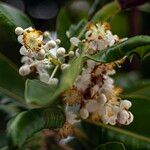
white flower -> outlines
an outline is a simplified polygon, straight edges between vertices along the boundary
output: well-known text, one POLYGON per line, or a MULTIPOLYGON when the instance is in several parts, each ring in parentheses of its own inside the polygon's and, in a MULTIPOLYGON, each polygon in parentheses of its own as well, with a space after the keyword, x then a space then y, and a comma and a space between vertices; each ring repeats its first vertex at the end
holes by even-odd
POLYGON ((43 83, 48 83, 49 79, 49 74, 45 72, 46 73, 40 73, 39 76, 40 81, 45 82, 43 83))
POLYGON ((86 119, 89 117, 89 113, 87 109, 85 108, 81 108, 80 110, 80 114, 81 118, 86 119))
POLYGON ((70 40, 70 41, 74 46, 78 46, 81 41, 77 38, 76 37, 72 37, 70 40))
POLYGON ((99 103, 102 105, 104 105, 107 101, 107 96, 106 98, 105 94, 102 93, 98 98, 99 103))
POLYGON ((95 100, 88 100, 88 101, 85 106, 85 107, 88 111, 89 112, 91 113, 97 111, 97 110, 99 106, 97 101, 95 100))
POLYGON ((127 112, 129 113, 129 117, 126 123, 126 125, 129 125, 132 121, 133 123, 134 118, 133 114, 131 112, 127 112))
POLYGON ((24 76, 28 75, 31 71, 29 65, 22 65, 24 66, 20 67, 19 72, 20 75, 24 76))
POLYGON ((23 45, 20 49, 20 54, 23 55, 28 55, 29 53, 29 52, 23 45))
POLYGON ((120 104, 120 107, 123 109, 129 109, 132 105, 132 103, 130 101, 126 100, 122 100, 120 104))
POLYGON ((74 113, 70 111, 66 111, 66 121, 72 125, 79 122, 80 120, 75 119, 77 118, 77 115, 74 113))
POLYGON ((24 44, 23 41, 23 35, 19 35, 18 38, 17 38, 19 43, 24 44))
POLYGON ((118 114, 117 121, 121 124, 125 125, 127 121, 128 120, 130 115, 129 115, 128 111, 124 110, 120 111, 118 114))

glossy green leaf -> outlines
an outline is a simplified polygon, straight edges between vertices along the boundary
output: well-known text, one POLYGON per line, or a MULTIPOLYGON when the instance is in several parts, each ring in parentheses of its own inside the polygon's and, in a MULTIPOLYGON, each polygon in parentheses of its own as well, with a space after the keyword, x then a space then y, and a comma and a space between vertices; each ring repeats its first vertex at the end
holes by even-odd
POLYGON ((150 99, 150 91, 149 93, 150 89, 150 80, 140 80, 138 81, 137 81, 133 83, 132 82, 132 86, 130 83, 130 87, 128 84, 128 88, 124 89, 124 91, 122 95, 122 98, 133 99, 131 98, 136 99, 150 100, 149 97, 150 99))
POLYGON ((9 122, 7 130, 9 139, 9 144, 10 148, 15 147, 22 147, 25 142, 36 133, 44 129, 54 129, 62 127, 65 122, 66 119, 65 118, 64 112, 60 109, 56 108, 44 108, 42 109, 34 109, 27 111, 21 113, 14 118, 9 122))
POLYGON ((25 83, 23 78, 18 74, 18 71, 14 64, 8 59, 2 55, 0 53, 0 92, 1 92, 8 96, 9 97, 13 98, 14 100, 18 100, 20 102, 24 103, 24 83, 25 83))
POLYGON ((125 150, 125 148, 123 144, 119 142, 107 142, 109 143, 102 144, 95 149, 96 150, 113 150, 111 149, 118 150, 125 150))
POLYGON ((103 6, 110 1, 108 0, 94 0, 94 1, 91 7, 90 6, 89 15, 90 17, 94 15, 96 11, 97 11, 103 6))
POLYGON ((0 24, 6 31, 10 33, 13 37, 14 38, 16 37, 14 31, 16 27, 20 26, 24 28, 28 27, 32 25, 31 21, 28 18, 28 17, 19 10, 8 5, 4 3, 0 2, 0 24))
POLYGON ((82 19, 78 24, 74 25, 74 24, 70 26, 69 31, 68 29, 69 33, 69 37, 77 37, 85 25, 86 25, 87 21, 86 19, 82 19))
POLYGON ((71 24, 71 21, 69 16, 65 7, 61 9, 58 15, 56 23, 56 29, 58 37, 61 41, 61 46, 66 47, 64 48, 68 49, 70 45, 70 42, 67 36, 66 37, 66 32, 69 28, 71 24))
POLYGON ((120 11, 120 7, 118 3, 116 2, 118 1, 115 1, 111 2, 105 5, 98 11, 97 12, 93 17, 91 20, 93 24, 94 23, 106 21, 111 21, 109 20, 113 18, 112 17, 120 11))
POLYGON ((118 44, 116 44, 113 46, 107 49, 99 51, 99 52, 91 56, 86 56, 86 57, 98 62, 110 62, 115 61, 124 57, 125 56, 126 56, 132 52, 136 52, 137 53, 142 57, 144 52, 144 56, 150 52, 150 51, 149 47, 147 50, 147 48, 143 48, 143 46, 150 45, 150 36, 141 36, 143 35, 139 36, 132 37, 125 41, 118 44), (139 48, 142 46, 142 49, 139 48))
POLYGON ((33 25, 30 20, 24 13, 17 9, 4 3, 0 2, 0 42, 1 48, 0 52, 1 52, 6 56, 8 57, 16 63, 19 64, 20 60, 19 49, 20 45, 17 41, 17 37, 15 33, 15 28, 19 26, 23 28, 27 28, 28 27, 33 26, 33 25))
POLYGON ((26 82, 25 95, 25 99, 27 104, 29 104, 29 106, 36 107, 40 106, 45 105, 48 103, 50 103, 50 105, 53 101, 53 96, 56 90, 56 88, 52 87, 51 87, 48 85, 39 81, 40 80, 32 80, 28 79, 26 82))

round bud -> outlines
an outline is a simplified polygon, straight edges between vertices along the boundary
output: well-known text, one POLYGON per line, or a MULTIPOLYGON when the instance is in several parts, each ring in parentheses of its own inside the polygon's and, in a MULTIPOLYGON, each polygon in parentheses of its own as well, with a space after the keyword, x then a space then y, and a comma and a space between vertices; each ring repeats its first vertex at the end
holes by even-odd
POLYGON ((52 86, 56 86, 58 83, 58 79, 56 78, 50 78, 48 82, 48 84, 52 86))
POLYGON ((102 93, 99 97, 99 99, 98 99, 100 104, 105 104, 107 102, 107 98, 106 98, 105 94, 102 93))
POLYGON ((43 36, 47 38, 50 37, 50 32, 49 31, 45 31, 43 35, 45 35, 43 36))
POLYGON ((21 27, 17 27, 15 30, 15 32, 17 35, 21 35, 24 31, 21 27))
POLYGON ((64 70, 68 68, 69 68, 70 65, 68 64, 62 64, 61 67, 62 70, 64 70))
POLYGON ((129 115, 129 113, 125 110, 123 110, 119 112, 117 117, 117 121, 121 124, 124 124, 125 126, 127 119, 128 121, 129 115))
POLYGON ((87 109, 83 108, 81 109, 80 110, 80 114, 81 118, 86 119, 89 117, 89 113, 87 109))
POLYGON ((18 38, 17 38, 19 43, 23 44, 23 35, 19 35, 18 38))
POLYGON ((72 37, 70 40, 70 41, 74 46, 78 46, 80 42, 81 41, 77 38, 76 37, 72 37))
POLYGON ((132 103, 130 101, 126 100, 122 100, 120 104, 120 107, 124 109, 129 109, 132 105, 132 103))
POLYGON ((57 49, 57 52, 56 54, 59 58, 59 56, 63 56, 65 54, 66 50, 62 47, 61 47, 57 49))
POLYGON ((23 65, 25 66, 20 67, 19 72, 20 75, 24 76, 28 75, 31 71, 29 66, 27 65, 23 65))
POLYGON ((28 51, 23 45, 20 49, 20 54, 23 55, 28 55, 29 52, 28 51))
POLYGON ((45 57, 45 51, 46 50, 42 49, 38 52, 38 59, 44 59, 45 57))
POLYGON ((46 45, 50 48, 55 48, 56 46, 56 42, 53 40, 49 40, 51 41, 48 41, 46 45))
POLYGON ((61 42, 61 40, 60 39, 56 39, 56 44, 60 44, 61 42))
POLYGON ((129 113, 129 117, 126 123, 126 125, 128 125, 132 122, 133 122, 134 117, 132 113, 130 111, 129 113))
POLYGON ((74 51, 69 51, 68 55, 69 53, 69 57, 73 57, 74 55, 74 51))

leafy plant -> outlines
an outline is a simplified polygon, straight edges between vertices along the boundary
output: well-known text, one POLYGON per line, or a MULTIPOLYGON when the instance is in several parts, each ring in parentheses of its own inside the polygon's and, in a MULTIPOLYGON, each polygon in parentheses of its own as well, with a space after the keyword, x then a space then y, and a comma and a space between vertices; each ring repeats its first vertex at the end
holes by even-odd
POLYGON ((97 150, 110 149, 122 150, 129 149, 150 149, 149 116, 149 96, 150 84, 149 79, 140 79, 133 74, 118 74, 114 79, 110 76, 115 72, 114 67, 122 65, 125 59, 132 59, 135 54, 142 60, 150 57, 150 36, 146 35, 139 35, 123 39, 120 39, 117 35, 113 35, 110 30, 110 25, 114 16, 120 12, 127 11, 123 9, 129 8, 134 4, 140 4, 145 2, 136 3, 127 1, 115 1, 105 4, 104 1, 95 0, 93 5, 89 12, 89 18, 85 18, 76 24, 73 24, 67 11, 67 7, 62 8, 57 18, 56 32, 59 39, 54 39, 48 31, 44 32, 32 28, 33 25, 28 17, 22 12, 3 3, 0 3, 0 26, 3 30, 3 33, 9 37, 15 47, 6 51, 6 47, 1 46, 0 57, 0 92, 2 92, 0 99, 0 112, 5 112, 9 117, 2 115, 9 123, 4 128, 0 127, 0 136, 7 137, 7 142, 4 142, 2 149, 22 150, 27 149, 42 149, 39 145, 35 148, 32 146, 37 144, 33 136, 46 137, 41 140, 43 145, 50 139, 54 145, 53 149, 66 149, 58 141, 71 135, 75 138, 67 140, 65 147, 69 148, 78 149, 76 146, 83 149, 93 149, 97 150), (15 32, 18 36, 18 40, 21 45, 20 54, 23 55, 21 62, 24 64, 18 69, 18 61, 15 60, 15 54, 19 58, 16 43, 16 38, 15 32), (3 95, 10 97, 8 100, 3 95), (104 6, 98 10, 98 6, 104 6), (131 106, 131 112, 128 110, 131 106))

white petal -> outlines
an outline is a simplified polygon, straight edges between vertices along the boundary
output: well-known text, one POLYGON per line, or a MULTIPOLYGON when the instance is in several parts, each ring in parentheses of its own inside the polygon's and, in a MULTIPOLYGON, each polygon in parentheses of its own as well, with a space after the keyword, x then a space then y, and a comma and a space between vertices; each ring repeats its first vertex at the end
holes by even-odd
POLYGON ((87 109, 83 108, 80 110, 80 114, 81 118, 86 119, 89 117, 89 113, 87 109))
POLYGON ((86 109, 90 112, 94 112, 97 111, 98 107, 99 106, 97 101, 93 100, 89 100, 87 104, 85 105, 86 109))
POLYGON ((70 40, 70 42, 75 46, 79 46, 77 45, 81 42, 80 41, 78 38, 74 37, 73 36, 70 40))
POLYGON ((49 79, 49 77, 48 73, 42 73, 39 75, 40 81, 41 81, 45 83, 48 83, 49 79))
POLYGON ((120 106, 122 109, 126 108, 124 109, 129 109, 132 105, 132 103, 128 100, 122 100, 120 104, 120 106))

